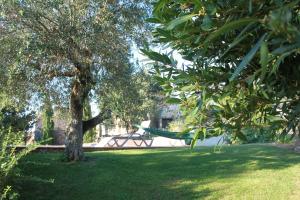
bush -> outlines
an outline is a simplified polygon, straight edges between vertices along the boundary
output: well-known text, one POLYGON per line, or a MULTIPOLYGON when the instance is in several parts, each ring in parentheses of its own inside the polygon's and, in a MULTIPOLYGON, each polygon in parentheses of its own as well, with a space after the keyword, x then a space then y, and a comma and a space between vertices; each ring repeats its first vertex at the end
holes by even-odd
POLYGON ((16 145, 20 144, 22 142, 22 138, 19 136, 23 134, 19 134, 11 131, 11 129, 7 130, 2 127, 0 127, 0 200, 10 199, 17 199, 18 197, 19 196, 17 192, 13 190, 13 188, 9 183, 12 179, 13 178, 20 175, 18 168, 16 167, 18 163, 19 160, 26 155, 32 150, 33 150, 34 146, 29 146, 23 150, 19 151, 16 150, 16 145))
MULTIPOLYGON (((245 140, 242 140, 234 135, 235 134, 228 134, 227 141, 228 143, 235 144, 254 143, 268 143, 278 141, 281 139, 278 136, 274 135, 270 127, 254 127, 246 126, 241 129, 242 132, 245 136, 245 140)), ((285 137, 286 141, 287 139, 289 138, 285 137)))
POLYGON ((176 119, 178 120, 171 121, 168 125, 168 128, 167 126, 168 131, 177 132, 181 132, 185 130, 186 128, 184 121, 185 120, 180 119, 176 119))

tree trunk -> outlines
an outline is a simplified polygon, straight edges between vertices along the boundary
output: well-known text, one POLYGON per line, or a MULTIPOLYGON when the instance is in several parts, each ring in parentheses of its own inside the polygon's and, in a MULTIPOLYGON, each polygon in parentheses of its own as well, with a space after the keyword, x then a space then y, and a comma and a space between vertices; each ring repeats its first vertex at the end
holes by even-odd
POLYGON ((97 116, 83 122, 83 103, 87 96, 89 91, 89 88, 85 86, 82 82, 75 80, 72 86, 72 90, 70 98, 70 105, 71 121, 68 132, 66 143, 66 156, 68 161, 78 161, 83 159, 84 155, 82 146, 83 142, 83 136, 85 132, 95 127, 106 119, 110 118, 111 114, 110 110, 105 110, 101 112, 97 116))
POLYGON ((77 80, 75 80, 72 87, 72 90, 70 98, 70 105, 71 121, 68 132, 66 144, 66 156, 69 162, 70 161, 75 161, 82 160, 84 156, 82 147, 83 141, 83 120, 82 122, 83 114, 83 103, 85 95, 84 89, 80 82, 77 80))
POLYGON ((91 72, 92 56, 91 52, 87 48, 82 48, 75 43, 71 37, 68 41, 69 43, 70 49, 68 53, 68 57, 75 67, 77 72, 77 74, 73 82, 72 89, 70 97, 70 104, 71 122, 69 126, 68 134, 66 144, 66 156, 69 161, 75 161, 82 160, 84 156, 82 147, 83 141, 84 126, 83 119, 83 104, 91 88, 93 81, 91 72))
POLYGON ((70 122, 66 143, 66 156, 68 161, 78 161, 83 159, 84 155, 82 146, 83 142, 83 136, 86 131, 94 127, 105 119, 110 117, 110 112, 105 111, 101 113, 97 116, 93 118, 83 122, 83 112, 84 102, 87 97, 93 83, 92 75, 91 71, 92 60, 92 56, 91 52, 87 49, 78 47, 78 45, 70 37, 69 44, 72 48, 69 52, 69 59, 74 65, 77 70, 77 74, 74 80, 70 97, 70 102, 71 124, 70 122))

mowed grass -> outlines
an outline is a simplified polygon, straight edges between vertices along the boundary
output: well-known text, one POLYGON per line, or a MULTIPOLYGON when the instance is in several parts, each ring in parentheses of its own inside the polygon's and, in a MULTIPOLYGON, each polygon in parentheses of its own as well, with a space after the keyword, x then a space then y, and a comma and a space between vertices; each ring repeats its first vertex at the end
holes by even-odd
POLYGON ((272 146, 260 145, 244 145, 240 146, 223 147, 220 151, 215 152, 213 148, 200 148, 192 151, 188 149, 162 149, 140 150, 128 150, 86 153, 87 161, 76 163, 61 162, 61 153, 33 153, 20 163, 24 175, 31 176, 18 181, 17 185, 21 195, 21 199, 32 200, 39 200, 43 199, 56 200, 91 200, 114 199, 136 199, 140 200, 147 199, 231 199, 300 199, 300 154, 293 153, 289 150, 272 146))

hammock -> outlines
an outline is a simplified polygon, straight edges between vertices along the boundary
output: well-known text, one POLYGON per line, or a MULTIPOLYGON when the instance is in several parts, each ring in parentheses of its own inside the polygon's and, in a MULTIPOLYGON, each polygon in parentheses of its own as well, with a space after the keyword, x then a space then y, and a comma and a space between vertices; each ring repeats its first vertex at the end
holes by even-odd
POLYGON ((161 130, 153 128, 142 128, 147 132, 148 132, 153 135, 165 137, 172 139, 183 139, 187 141, 191 141, 193 139, 193 135, 190 133, 186 133, 182 134, 179 132, 173 132, 161 130))

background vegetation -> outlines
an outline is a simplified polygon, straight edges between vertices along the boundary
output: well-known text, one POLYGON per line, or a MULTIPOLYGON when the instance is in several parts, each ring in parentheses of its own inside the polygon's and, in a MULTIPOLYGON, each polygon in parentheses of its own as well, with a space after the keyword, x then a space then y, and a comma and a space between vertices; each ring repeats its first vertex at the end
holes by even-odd
POLYGON ((131 66, 123 71, 104 76, 101 86, 98 91, 98 95, 100 104, 99 106, 104 108, 109 108, 112 112, 114 119, 120 119, 122 123, 126 128, 126 130, 129 132, 136 128, 133 126, 141 123, 140 122, 147 119, 149 120, 155 113, 157 106, 158 98, 157 96, 158 90, 155 86, 150 76, 145 69, 131 66), (119 73, 122 73, 121 77, 119 73))

